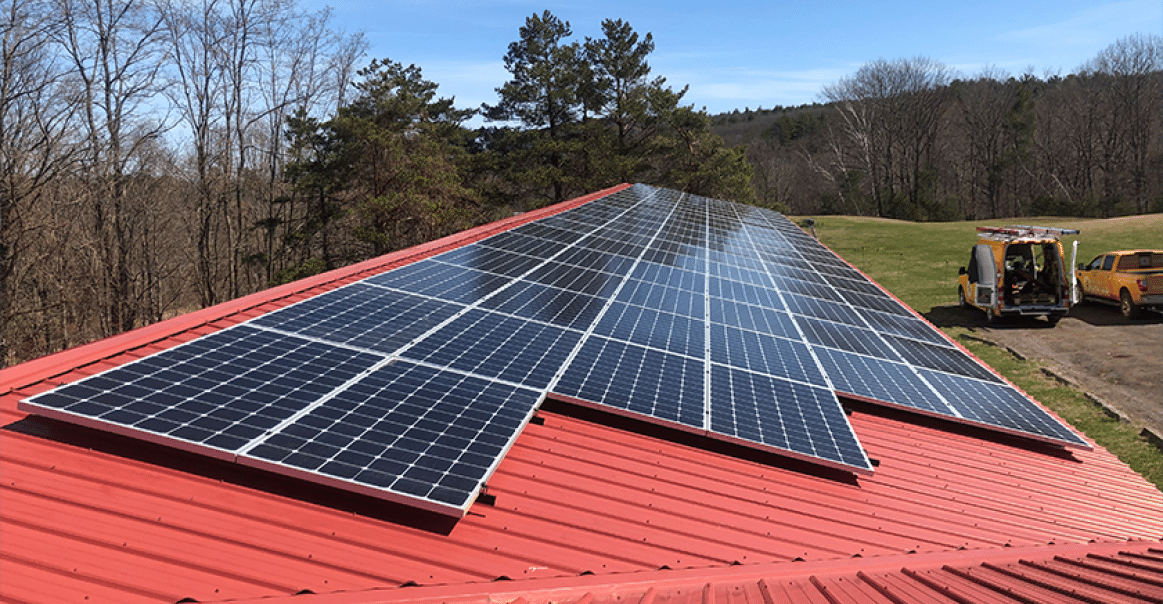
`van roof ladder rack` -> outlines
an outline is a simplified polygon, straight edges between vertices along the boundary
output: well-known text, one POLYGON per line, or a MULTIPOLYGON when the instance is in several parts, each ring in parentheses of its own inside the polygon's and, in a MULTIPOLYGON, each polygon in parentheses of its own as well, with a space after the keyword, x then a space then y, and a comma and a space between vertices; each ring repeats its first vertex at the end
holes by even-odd
POLYGON ((1057 236, 1066 235, 1075 235, 1081 232, 1077 229, 1068 229, 1053 227, 1048 227, 1021 225, 1012 225, 1005 227, 995 227, 985 226, 975 228, 978 232, 1017 236, 1053 235, 1057 236))

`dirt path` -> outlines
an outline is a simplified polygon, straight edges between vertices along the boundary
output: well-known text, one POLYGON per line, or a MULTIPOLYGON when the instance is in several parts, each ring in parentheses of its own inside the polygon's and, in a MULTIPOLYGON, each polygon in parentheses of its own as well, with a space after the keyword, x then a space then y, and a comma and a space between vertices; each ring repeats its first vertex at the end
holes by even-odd
POLYGON ((956 324, 968 327, 982 338, 1006 347, 1025 357, 1041 361, 1056 374, 1074 383, 1108 407, 1113 408, 1136 425, 1150 427, 1157 435, 1163 435, 1163 322, 1157 314, 1135 321, 1125 320, 1115 307, 1086 303, 1076 307, 1052 329, 1042 321, 1020 321, 986 326, 983 313, 950 307, 934 308, 931 314, 938 324, 956 324))

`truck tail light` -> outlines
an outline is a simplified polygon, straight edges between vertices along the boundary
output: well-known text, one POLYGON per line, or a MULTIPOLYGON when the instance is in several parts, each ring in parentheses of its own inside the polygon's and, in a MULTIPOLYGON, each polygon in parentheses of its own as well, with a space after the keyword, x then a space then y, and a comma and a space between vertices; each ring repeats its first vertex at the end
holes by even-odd
POLYGON ((1140 292, 1144 292, 1148 291, 1148 287, 1146 279, 1138 279, 1136 281, 1138 288, 1140 292))

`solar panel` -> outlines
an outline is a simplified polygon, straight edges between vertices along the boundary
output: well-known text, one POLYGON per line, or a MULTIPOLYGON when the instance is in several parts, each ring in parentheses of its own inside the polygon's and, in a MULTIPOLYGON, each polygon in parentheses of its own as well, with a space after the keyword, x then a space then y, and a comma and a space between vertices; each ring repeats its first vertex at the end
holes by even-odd
POLYGON ((712 369, 711 427, 717 433, 735 437, 745 442, 759 443, 803 458, 829 461, 837 465, 859 467, 869 462, 848 424, 843 411, 831 390, 715 364, 712 369))
POLYGON ((581 333, 549 324, 478 309, 472 309, 452 320, 400 354, 405 357, 438 366, 452 368, 473 374, 542 389, 546 387, 564 361, 567 354, 581 337, 581 333))
POLYGON ((858 473, 872 471, 836 393, 1059 444, 1086 447, 1085 441, 886 292, 777 212, 637 185, 569 210, 348 285, 181 345, 30 398, 20 405, 31 411, 447 513, 463 514, 544 397, 551 396, 858 473))
POLYGON ((230 458, 248 443, 315 403, 318 399, 374 366, 382 357, 313 340, 241 325, 52 390, 29 400, 42 410, 52 410, 57 417, 119 432, 127 432, 151 440, 190 449, 199 449, 217 457, 230 458))
POLYGON ((378 494, 383 492, 403 498, 462 509, 468 506, 483 480, 494 468, 544 394, 537 390, 400 360, 384 365, 241 453, 243 464, 289 469, 306 478, 378 494))

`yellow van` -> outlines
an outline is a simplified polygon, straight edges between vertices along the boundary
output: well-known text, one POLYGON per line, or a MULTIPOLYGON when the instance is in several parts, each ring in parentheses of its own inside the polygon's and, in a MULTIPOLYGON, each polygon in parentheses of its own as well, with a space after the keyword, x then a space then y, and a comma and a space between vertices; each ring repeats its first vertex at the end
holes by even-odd
POLYGON ((988 322, 1010 316, 1044 317, 1052 325, 1068 312, 1071 304, 1072 280, 1071 264, 1066 262, 1060 239, 1061 235, 1078 234, 1078 230, 1023 225, 1004 227, 978 227, 978 243, 973 246, 968 266, 959 269, 958 300, 962 308, 977 308, 985 312, 988 322))

